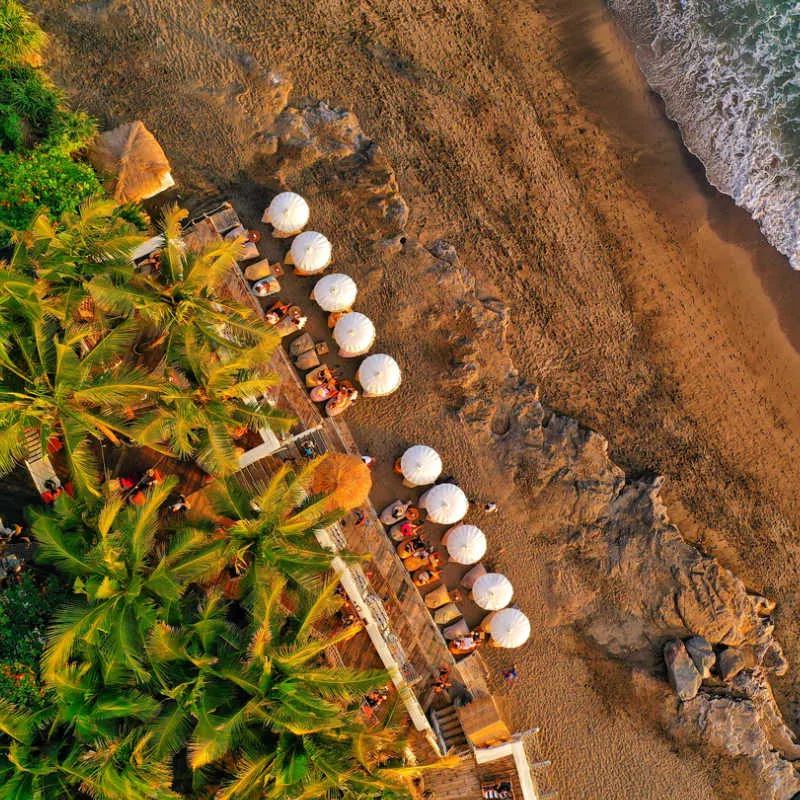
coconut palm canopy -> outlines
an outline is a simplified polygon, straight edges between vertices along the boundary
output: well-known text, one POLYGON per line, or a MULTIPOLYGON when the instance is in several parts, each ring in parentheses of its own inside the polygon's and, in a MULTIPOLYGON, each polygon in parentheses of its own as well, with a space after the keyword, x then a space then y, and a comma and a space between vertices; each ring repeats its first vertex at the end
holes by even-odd
POLYGON ((153 196, 174 185, 170 165, 161 147, 153 135, 141 121, 134 121, 102 133, 91 147, 88 155, 92 164, 99 172, 112 174, 115 180, 112 194, 118 202, 136 202, 153 196))
POLYGON ((313 292, 313 298, 324 311, 331 312, 341 312, 351 309, 357 295, 357 287, 354 281, 347 275, 339 273, 333 273, 320 279, 315 286, 313 292))
POLYGON ((489 628, 493 643, 499 647, 510 648, 515 648, 520 646, 528 640, 531 630, 530 622, 524 613, 516 608, 505 608, 495 613, 491 620, 489 628))
POLYGON ((375 329, 371 319, 358 312, 350 312, 339 319, 334 328, 333 336, 340 348, 342 356, 356 356, 366 353, 374 343, 375 337, 375 329))
POLYGON ((400 368, 395 360, 386 354, 374 354, 367 357, 360 365, 356 375, 357 380, 361 383, 365 396, 384 396, 392 393, 399 387, 402 379, 400 368))
POLYGON ((262 221, 271 224, 279 234, 292 235, 300 232, 309 220, 310 212, 308 205, 301 196, 293 192, 282 192, 274 197, 263 216, 262 221))
POLYGON ((456 485, 449 483, 443 483, 433 487, 422 496, 420 503, 428 512, 428 519, 433 522, 446 525, 451 525, 460 521, 467 514, 469 502, 463 491, 456 485))
POLYGON ((401 471, 406 481, 413 486, 420 486, 430 484, 436 481, 442 470, 442 461, 438 453, 432 448, 425 445, 414 445, 406 450, 401 459, 401 471))
POLYGON ((512 598, 514 590, 510 580, 500 573, 486 573, 476 580, 472 588, 472 599, 479 607, 491 611, 499 610, 508 605, 512 598))
POLYGON ((314 274, 323 271, 331 262, 331 244, 327 238, 319 232, 307 231, 300 234, 293 240, 290 250, 291 261, 295 266, 298 273, 306 275, 314 274))
POLYGON ((328 510, 350 511, 364 504, 368 498, 372 485, 372 478, 368 466, 357 456, 347 454, 329 453, 318 464, 313 474, 310 487, 312 492, 328 495, 328 510))
POLYGON ((480 529, 473 525, 459 524, 447 532, 446 546, 451 559, 457 563, 467 565, 473 564, 480 560, 485 553, 487 548, 486 537, 480 529))

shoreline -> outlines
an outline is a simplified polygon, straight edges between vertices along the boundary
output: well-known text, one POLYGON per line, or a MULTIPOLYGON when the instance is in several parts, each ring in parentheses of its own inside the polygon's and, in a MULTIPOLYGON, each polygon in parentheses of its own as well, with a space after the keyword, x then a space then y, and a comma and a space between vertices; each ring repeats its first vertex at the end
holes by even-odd
POLYGON ((736 205, 732 198, 718 190, 708 179, 702 161, 687 148, 682 139, 678 124, 668 116, 662 98, 650 88, 636 61, 636 44, 629 39, 611 11, 599 0, 565 0, 556 6, 550 1, 550 14, 560 25, 560 35, 568 45, 568 70, 582 103, 601 118, 606 125, 628 139, 628 146, 641 151, 642 156, 628 166, 627 174, 661 212, 674 217, 687 231, 692 223, 689 213, 678 208, 674 194, 683 191, 704 200, 706 217, 715 235, 742 252, 742 257, 736 265, 740 271, 752 269, 777 316, 781 329, 797 352, 800 348, 800 274, 790 266, 789 260, 769 243, 748 211, 736 205), (656 183, 673 180, 676 184, 666 192, 656 183), (602 62, 602 69, 592 75, 592 68, 602 62))

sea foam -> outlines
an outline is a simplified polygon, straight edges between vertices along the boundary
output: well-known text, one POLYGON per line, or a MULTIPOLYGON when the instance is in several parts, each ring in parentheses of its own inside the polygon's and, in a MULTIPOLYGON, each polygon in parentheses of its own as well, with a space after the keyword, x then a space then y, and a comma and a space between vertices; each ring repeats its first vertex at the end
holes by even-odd
POLYGON ((778 0, 606 0, 636 45, 638 61, 651 87, 663 97, 668 115, 678 124, 686 146, 703 162, 709 182, 750 212, 769 241, 788 257, 793 268, 800 269, 800 2, 778 0))

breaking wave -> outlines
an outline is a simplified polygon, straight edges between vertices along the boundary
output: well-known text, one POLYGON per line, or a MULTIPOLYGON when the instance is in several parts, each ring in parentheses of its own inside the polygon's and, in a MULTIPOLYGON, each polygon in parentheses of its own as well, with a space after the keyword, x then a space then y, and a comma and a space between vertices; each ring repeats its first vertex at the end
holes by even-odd
POLYGON ((750 212, 769 241, 788 257, 793 268, 800 269, 800 3, 787 0, 606 0, 638 48, 637 56, 649 84, 663 97, 668 114, 679 126, 686 146, 703 161, 709 182, 750 212))

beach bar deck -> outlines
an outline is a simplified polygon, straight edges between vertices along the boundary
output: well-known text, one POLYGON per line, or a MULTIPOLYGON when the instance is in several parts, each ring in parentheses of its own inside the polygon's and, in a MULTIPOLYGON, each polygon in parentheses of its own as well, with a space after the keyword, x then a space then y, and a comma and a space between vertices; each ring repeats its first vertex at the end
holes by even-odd
MULTIPOLYGON (((331 663, 362 667, 383 667, 389 675, 413 729, 412 753, 422 763, 446 754, 460 756, 458 766, 428 773, 419 792, 428 800, 543 800, 556 794, 543 792, 535 773, 546 779, 547 762, 540 760, 535 731, 518 734, 510 732, 488 687, 488 670, 477 651, 456 662, 420 591, 396 551, 370 501, 360 508, 363 517, 358 525, 346 519, 318 533, 320 544, 332 551, 371 555, 366 566, 334 556, 332 566, 363 626, 354 637, 326 655, 331 663), (442 667, 447 667, 456 693, 436 693, 433 685, 442 667), (527 753, 534 747, 533 769, 527 753)), ((295 418, 291 429, 279 434, 267 429, 254 434, 240 451, 237 479, 251 493, 262 491, 288 460, 294 463, 331 452, 359 455, 359 449, 342 418, 323 417, 313 402, 283 346, 278 346, 266 367, 280 378, 270 393, 268 401, 295 418)), ((204 487, 208 476, 196 463, 176 462, 143 449, 123 449, 109 477, 170 463, 167 472, 180 474, 181 484, 195 511, 205 505, 204 487)), ((242 228, 237 212, 225 202, 190 222, 183 232, 189 248, 225 235, 225 227, 242 228)), ((263 316, 263 308, 239 266, 229 272, 223 291, 263 316)), ((56 472, 32 435, 26 464, 39 492, 56 472)), ((162 241, 157 237, 144 245, 137 257, 144 257, 162 241)))
MULTIPOLYGON (((480 800, 507 795, 515 800, 540 800, 557 796, 540 788, 549 762, 539 760, 536 730, 514 735, 509 731, 489 691, 486 666, 477 652, 455 663, 445 639, 380 522, 374 507, 369 503, 361 509, 365 516, 363 524, 337 524, 318 535, 322 545, 332 550, 371 554, 366 568, 335 557, 333 567, 363 623, 364 631, 328 658, 359 666, 374 665, 374 655, 389 673, 416 732, 421 758, 456 753, 462 759, 457 767, 434 772, 425 779, 425 797, 434 800, 480 800), (433 693, 433 682, 441 666, 450 667, 453 682, 460 690, 459 708, 433 693), (365 663, 363 645, 369 641, 373 653, 365 663), (528 750, 533 750, 539 780, 528 757, 528 750)), ((265 431, 263 442, 242 455, 237 479, 252 492, 263 488, 288 459, 292 461, 329 452, 359 454, 359 450, 342 418, 323 417, 311 400, 284 348, 278 347, 268 367, 281 378, 273 402, 298 420, 290 432, 280 437, 265 431)), ((254 296, 241 269, 230 272, 225 288, 231 296, 264 314, 258 298, 254 296)), ((220 207, 228 225, 240 226, 239 217, 228 204, 220 207)), ((209 228, 203 218, 192 223, 202 225, 206 236, 209 228)))

